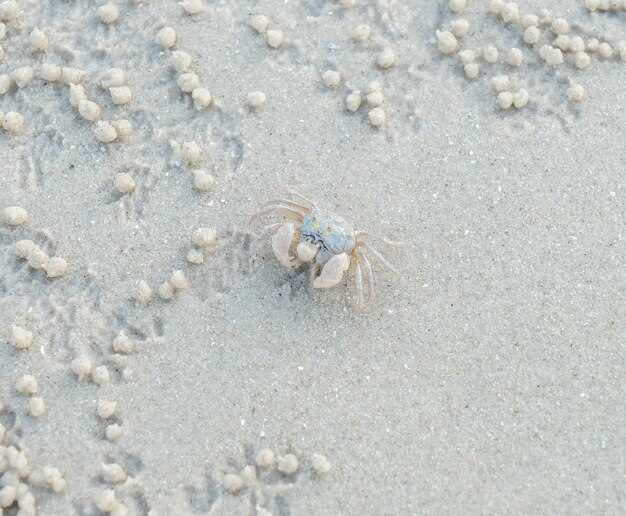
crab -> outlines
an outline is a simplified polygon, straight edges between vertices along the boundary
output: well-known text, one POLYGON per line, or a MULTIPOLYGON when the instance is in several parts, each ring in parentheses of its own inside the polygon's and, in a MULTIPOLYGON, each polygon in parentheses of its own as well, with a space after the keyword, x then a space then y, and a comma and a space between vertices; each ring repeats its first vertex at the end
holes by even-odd
POLYGON ((388 245, 401 246, 402 242, 394 242, 383 237, 377 237, 365 231, 357 231, 342 217, 321 209, 312 201, 297 192, 289 191, 291 199, 281 199, 269 201, 250 218, 250 226, 262 216, 269 215, 281 216, 281 222, 273 223, 264 227, 258 238, 272 233, 271 241, 274 254, 281 265, 290 269, 295 269, 305 265, 310 266, 310 276, 312 288, 325 289, 334 287, 340 283, 349 270, 353 270, 353 278, 356 295, 356 305, 362 307, 368 304, 375 298, 375 274, 370 255, 388 269, 397 274, 399 273, 380 252, 374 248, 368 239, 377 238, 388 245))

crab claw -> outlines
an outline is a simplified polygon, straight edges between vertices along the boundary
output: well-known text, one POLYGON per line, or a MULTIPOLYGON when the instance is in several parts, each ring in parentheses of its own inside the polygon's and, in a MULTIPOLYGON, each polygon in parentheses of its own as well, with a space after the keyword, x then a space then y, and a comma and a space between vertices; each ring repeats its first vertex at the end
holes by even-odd
POLYGON ((319 276, 313 280, 313 288, 330 288, 338 284, 341 280, 345 271, 349 268, 350 262, 349 256, 345 253, 340 253, 342 254, 335 255, 324 265, 319 276))
POLYGON ((301 241, 298 245, 296 249, 296 253, 299 260, 306 263, 310 262, 314 259, 317 254, 319 250, 319 246, 306 241, 301 241))
POLYGON ((281 226, 272 237, 272 246, 275 256, 282 265, 289 268, 294 268, 298 266, 299 262, 297 259, 290 256, 290 252, 295 236, 295 225, 292 223, 286 223, 281 226))

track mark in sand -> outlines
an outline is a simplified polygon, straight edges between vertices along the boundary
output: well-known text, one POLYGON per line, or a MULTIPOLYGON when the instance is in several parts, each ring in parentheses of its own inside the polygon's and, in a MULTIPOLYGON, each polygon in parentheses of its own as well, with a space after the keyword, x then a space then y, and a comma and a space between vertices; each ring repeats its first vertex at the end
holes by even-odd
POLYGON ((217 240, 221 243, 205 257, 204 264, 190 266, 186 272, 194 289, 195 294, 203 301, 211 298, 215 293, 224 294, 229 292, 248 276, 252 273, 254 267, 256 251, 259 244, 249 233, 239 231, 235 229, 228 231, 217 240))
POLYGON ((51 254, 56 246, 53 238, 44 231, 30 231, 13 234, 0 230, 0 292, 11 292, 13 296, 12 305, 17 313, 23 313, 28 327, 32 329, 41 345, 42 352, 58 363, 67 366, 72 359, 79 356, 89 357, 97 363, 109 362, 112 340, 122 331, 143 336, 142 340, 159 341, 163 335, 163 323, 159 318, 135 309, 132 301, 116 303, 109 299, 105 290, 97 282, 89 270, 72 270, 63 278, 49 280, 42 271, 33 270, 23 261, 17 259, 14 249, 16 241, 22 238, 30 238, 51 254))
POLYGON ((39 134, 35 135, 31 144, 21 146, 18 151, 21 157, 19 166, 17 172, 18 176, 17 178, 18 186, 24 190, 33 191, 40 190, 44 185, 47 176, 54 171, 54 167, 55 159, 61 154, 64 149, 64 135, 51 125, 47 125, 39 134))
POLYGON ((289 500, 291 493, 307 488, 313 482, 319 480, 330 471, 330 465, 325 457, 316 454, 310 457, 303 456, 295 452, 288 447, 283 447, 278 454, 267 448, 256 451, 251 445, 245 445, 240 457, 227 459, 225 464, 209 467, 203 478, 185 488, 188 503, 194 513, 206 513, 210 515, 235 514, 246 516, 267 516, 272 515, 289 516, 293 514, 289 500))
POLYGON ((145 218, 145 209, 149 203, 151 194, 159 180, 159 174, 150 166, 140 161, 136 161, 130 165, 122 167, 118 172, 129 174, 135 182, 135 187, 133 191, 128 193, 122 193, 115 191, 112 180, 105 182, 100 188, 100 192, 106 192, 105 204, 116 205, 116 218, 120 224, 131 222, 143 222, 145 218))

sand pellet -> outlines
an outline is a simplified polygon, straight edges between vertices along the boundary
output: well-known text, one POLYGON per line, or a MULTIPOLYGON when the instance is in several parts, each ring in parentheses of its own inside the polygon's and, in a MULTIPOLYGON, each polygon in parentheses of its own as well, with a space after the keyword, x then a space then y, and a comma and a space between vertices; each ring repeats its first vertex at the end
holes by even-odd
POLYGON ((367 94, 366 99, 368 106, 372 107, 376 107, 381 106, 384 102, 385 98, 383 92, 379 88, 367 94))
POLYGON ((499 52, 497 48, 493 45, 489 45, 484 48, 482 52, 483 59, 488 63, 492 64, 497 62, 499 57, 499 52))
POLYGON ((158 291, 159 297, 164 300, 171 300, 174 294, 174 288, 170 282, 169 281, 165 281, 159 286, 158 291))
POLYGON ((450 10, 456 13, 461 13, 466 8, 467 4, 467 0, 449 0, 448 2, 448 6, 450 10))
POLYGON ((386 121, 386 115, 384 109, 381 107, 375 107, 369 111, 368 115, 368 119, 370 123, 373 127, 380 127, 384 125, 386 121))
POLYGON ((574 103, 579 103, 583 101, 586 97, 586 93, 585 89, 582 85, 578 84, 571 84, 567 90, 567 96, 569 100, 574 103))
POLYGON ((341 77, 340 73, 334 70, 326 70, 322 75, 322 80, 327 87, 333 88, 339 85, 341 81, 341 77))
POLYGON ((313 469, 318 475, 322 476, 327 474, 331 469, 331 465, 328 459, 324 455, 318 454, 313 454, 311 458, 311 465, 313 469))
POLYGON ((521 50, 517 48, 512 48, 507 52, 506 61, 510 66, 519 67, 523 62, 523 54, 521 50))
POLYGON ((371 29, 369 25, 363 24, 358 25, 352 30, 351 35, 352 39, 359 42, 363 42, 369 38, 371 34, 371 29))
POLYGON ((69 87, 70 99, 70 103, 74 108, 78 109, 80 102, 87 100, 87 96, 84 87, 80 84, 70 84, 69 87))
POLYGON ((472 62, 473 63, 468 63, 464 65, 464 72, 465 76, 469 79, 475 79, 479 77, 480 73, 480 66, 478 63, 472 62))
POLYGON ((77 84, 81 83, 87 74, 85 71, 76 68, 70 67, 62 67, 62 79, 64 83, 68 85, 73 84, 77 84))
POLYGON ((5 21, 12 21, 16 19, 18 12, 18 3, 14 0, 6 0, 0 4, 0 20, 5 21))
POLYGON ((490 81, 490 85, 494 92, 502 92, 510 88, 510 78, 506 75, 501 75, 499 76, 494 76, 490 81))
POLYGON ((140 303, 147 304, 152 297, 153 292, 149 285, 143 280, 138 283, 136 291, 135 297, 140 303))
POLYGON ((351 93, 346 97, 346 107, 349 111, 354 112, 358 110, 361 105, 362 101, 362 97, 360 91, 355 91, 351 93))
POLYGON ((500 108, 504 110, 508 109, 512 106, 513 102, 513 95, 510 91, 505 91, 499 93, 497 97, 497 103, 500 108))
POLYGON ((97 9, 97 15, 99 19, 102 23, 109 24, 113 23, 118 20, 120 14, 119 9, 116 4, 112 3, 108 3, 101 6, 97 9))
POLYGON ((14 134, 21 134, 24 130, 24 118, 21 113, 10 111, 4 115, 2 122, 2 127, 8 132, 14 134))
POLYGON ((178 50, 173 52, 170 61, 172 65, 178 73, 183 73, 187 71, 191 65, 192 61, 192 57, 186 52, 178 50))
POLYGON ((119 193, 126 194, 130 193, 134 191, 136 187, 135 181, 131 175, 127 173, 119 173, 115 175, 114 183, 114 187, 119 193))
POLYGON ((213 187, 215 183, 215 180, 213 176, 205 170, 201 169, 197 169, 192 171, 194 188, 199 191, 204 192, 210 191, 213 187))
POLYGON ((21 207, 17 206, 11 206, 5 207, 2 211, 2 221, 6 224, 10 226, 19 226, 25 224, 29 219, 29 215, 27 210, 21 207))
POLYGON ((158 44, 167 49, 172 48, 176 43, 177 38, 176 31, 171 27, 162 27, 157 34, 156 40, 158 44))
POLYGON ((237 494, 244 486, 243 480, 239 475, 233 474, 227 474, 224 476, 223 483, 224 489, 231 494, 237 494))
POLYGON ((379 68, 384 69, 388 69, 394 66, 396 63, 397 58, 395 52, 389 48, 385 48, 377 57, 376 62, 379 68))
POLYGON ((115 463, 108 464, 101 464, 101 476, 104 481, 111 484, 116 484, 125 482, 127 478, 127 474, 124 470, 119 464, 115 463))
POLYGON ((526 28, 524 32, 523 38, 526 43, 530 45, 534 45, 534 44, 538 43, 541 37, 541 30, 536 26, 531 26, 526 28))
POLYGON ((30 41, 31 47, 34 52, 45 52, 48 48, 48 38, 42 30, 35 28, 30 34, 30 41))
POLYGON ((110 375, 108 369, 104 364, 95 368, 92 373, 92 381, 96 384, 100 386, 107 384, 110 380, 110 375))
POLYGON ((275 462, 275 453, 270 449, 266 448, 259 451, 256 456, 255 461, 257 466, 263 469, 269 469, 273 467, 275 462))
POLYGON ((110 123, 106 121, 99 121, 95 123, 94 133, 97 140, 103 143, 111 143, 116 140, 118 136, 117 131, 114 126, 110 123))
POLYGON ((436 31, 436 35, 438 43, 438 49, 444 54, 450 54, 455 53, 458 48, 458 41, 452 32, 448 31, 436 31))
POLYGON ((102 111, 99 105, 93 101, 87 100, 81 100, 78 105, 78 110, 80 115, 85 119, 92 122, 98 121, 101 115, 102 111))
POLYGON ((248 94, 247 99, 247 104, 251 109, 258 110, 262 109, 265 105, 266 101, 266 94, 260 91, 255 91, 248 94))
POLYGON ((46 405, 42 397, 32 397, 29 401, 29 412, 32 417, 38 418, 44 415, 46 411, 46 405))
POLYGON ((121 105, 128 104, 132 99, 132 93, 131 89, 127 86, 121 86, 117 87, 113 87, 109 88, 109 90, 113 104, 117 105, 121 105))
POLYGON ((181 2, 179 2, 185 13, 189 15, 196 15, 201 13, 205 11, 205 7, 203 1, 204 0, 184 0, 181 2))
POLYGON ((31 253, 37 246, 32 240, 25 239, 23 240, 19 240, 15 245, 15 252, 17 257, 23 259, 28 259, 31 253))
POLYGON ((48 63, 43 63, 40 69, 40 77, 44 80, 48 82, 57 82, 61 80, 62 76, 62 71, 60 66, 54 64, 48 63))
POLYGON ((32 269, 37 270, 45 270, 49 261, 49 257, 46 252, 37 246, 35 246, 32 250, 28 257, 28 264, 32 269))
POLYGON ((11 333, 11 341, 15 348, 22 350, 29 349, 33 342, 34 338, 34 334, 30 331, 18 326, 13 325, 11 333))
POLYGON ((60 257, 51 257, 48 261, 45 267, 45 270, 48 278, 58 278, 63 276, 66 274, 68 267, 66 260, 60 257))
POLYGON ((194 141, 186 142, 181 146, 181 153, 182 157, 186 163, 191 165, 196 164, 201 161, 202 155, 202 151, 199 145, 194 141))
POLYGON ((276 49, 282 46, 284 42, 284 33, 279 29, 274 29, 272 30, 267 30, 265 34, 266 40, 267 45, 272 48, 276 49))
POLYGON ((539 18, 537 15, 531 14, 524 14, 520 19, 520 25, 525 29, 526 29, 533 26, 538 26, 539 24, 539 18))
POLYGON ((196 249, 190 249, 187 254, 186 258, 188 262, 193 264, 198 265, 202 264, 204 261, 204 257, 203 253, 196 249))
POLYGON ((513 94, 513 105, 516 109, 520 109, 524 107, 528 104, 530 97, 528 91, 524 89, 521 89, 513 94))
POLYGON ((212 102, 212 96, 210 92, 205 88, 200 87, 196 88, 192 91, 192 98, 196 109, 200 110, 208 108, 212 102))
POLYGON ((189 283, 187 279, 182 270, 173 271, 170 277, 169 282, 175 290, 185 290, 189 288, 189 283))
POLYGON ((80 357, 75 359, 71 362, 70 367, 71 371, 76 375, 79 381, 83 381, 89 378, 92 373, 93 369, 93 364, 91 360, 84 357, 80 357))
POLYGON ((458 38, 463 38, 469 32, 470 24, 468 20, 462 18, 453 21, 450 26, 450 31, 458 38))
POLYGON ((113 352, 127 354, 134 352, 134 343, 125 333, 121 332, 113 339, 112 345, 113 352))
POLYGON ((106 439, 113 442, 118 440, 122 437, 123 433, 123 428, 118 424, 111 424, 106 427, 105 431, 105 435, 106 439))
POLYGON ((108 400, 102 399, 98 401, 97 410, 97 414, 100 419, 107 419, 112 417, 115 413, 117 409, 117 402, 108 400))
POLYGON ((266 32, 269 25, 270 21, 268 17, 263 15, 255 15, 251 16, 248 23, 257 33, 262 34, 266 32))
POLYGON ((133 127, 130 121, 126 119, 121 119, 115 120, 110 121, 111 126, 114 128, 117 134, 117 138, 121 141, 125 141, 132 135, 133 131, 133 127))
POLYGON ((298 470, 299 462, 296 456, 292 454, 286 454, 286 455, 279 457, 277 463, 277 467, 280 472, 289 475, 294 473, 298 470))
POLYGON ((100 78, 100 87, 105 90, 110 88, 123 86, 127 80, 126 73, 122 69, 116 68, 111 68, 104 73, 100 78))
POLYGON ((22 375, 22 376, 18 378, 15 384, 16 391, 21 394, 30 396, 36 394, 38 391, 38 384, 36 379, 31 375, 22 375))

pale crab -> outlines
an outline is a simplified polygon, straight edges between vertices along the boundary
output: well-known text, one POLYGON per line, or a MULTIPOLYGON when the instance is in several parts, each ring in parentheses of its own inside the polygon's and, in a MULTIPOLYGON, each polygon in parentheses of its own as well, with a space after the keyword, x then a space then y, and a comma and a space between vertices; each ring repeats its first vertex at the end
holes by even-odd
POLYGON ((342 280, 346 272, 352 269, 356 296, 356 305, 363 307, 373 300, 375 292, 375 274, 370 259, 370 255, 391 271, 398 273, 385 257, 368 242, 368 238, 377 238, 389 245, 396 246, 404 245, 363 231, 355 231, 351 225, 341 217, 321 209, 312 201, 297 192, 288 191, 292 199, 280 199, 267 202, 250 220, 250 226, 259 218, 265 215, 280 215, 284 220, 264 227, 259 237, 273 233, 271 241, 275 256, 283 266, 294 269, 306 264, 310 264, 310 277, 313 288, 326 289, 338 285, 342 280))

